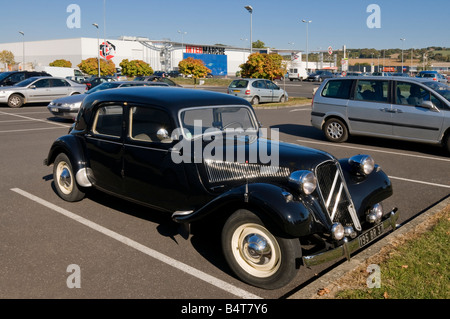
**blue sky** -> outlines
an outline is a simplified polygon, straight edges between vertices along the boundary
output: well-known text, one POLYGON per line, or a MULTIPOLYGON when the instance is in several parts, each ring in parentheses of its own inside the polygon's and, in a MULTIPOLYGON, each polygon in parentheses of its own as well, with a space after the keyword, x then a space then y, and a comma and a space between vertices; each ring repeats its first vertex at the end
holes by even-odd
POLYGON ((302 19, 311 20, 308 30, 308 51, 325 50, 330 46, 340 49, 344 44, 349 48, 374 48, 379 49, 402 48, 401 38, 405 38, 404 48, 420 48, 430 46, 441 46, 450 47, 449 22, 450 0, 323 0, 317 1, 307 0, 159 0, 0 0, 1 15, 0 22, 0 43, 23 41, 19 31, 25 32, 25 41, 86 37, 97 38, 97 31, 91 23, 99 23, 101 38, 105 30, 107 38, 113 39, 122 35, 147 37, 151 39, 168 39, 181 42, 181 35, 177 31, 188 32, 184 37, 184 43, 207 44, 212 45, 218 43, 248 48, 248 43, 240 39, 250 39, 250 15, 244 7, 250 4, 254 9, 252 17, 253 41, 261 40, 268 46, 280 49, 291 49, 306 50, 306 24, 301 22, 302 19), (66 10, 70 4, 77 4, 80 8, 80 28, 68 28, 66 22, 71 13, 66 10), (380 28, 368 28, 366 19, 373 13, 365 11, 370 4, 377 4, 380 9, 380 28), (104 1, 106 5, 106 30, 104 26, 104 1))

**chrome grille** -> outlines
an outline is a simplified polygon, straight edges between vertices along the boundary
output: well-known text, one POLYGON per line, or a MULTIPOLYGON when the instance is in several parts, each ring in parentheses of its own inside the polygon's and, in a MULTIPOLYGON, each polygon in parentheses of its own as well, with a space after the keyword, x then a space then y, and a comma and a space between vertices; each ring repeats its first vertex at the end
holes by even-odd
POLYGON ((316 170, 316 175, 318 183, 318 189, 326 209, 332 222, 339 222, 345 226, 348 225, 353 225, 358 230, 362 229, 355 210, 338 164, 333 162, 326 162, 319 165, 316 170))
POLYGON ((208 179, 210 183, 213 183, 236 180, 245 180, 243 179, 252 180, 262 178, 285 178, 289 176, 290 172, 288 168, 282 167, 256 164, 233 162, 225 162, 221 161, 205 160, 205 165, 208 179))

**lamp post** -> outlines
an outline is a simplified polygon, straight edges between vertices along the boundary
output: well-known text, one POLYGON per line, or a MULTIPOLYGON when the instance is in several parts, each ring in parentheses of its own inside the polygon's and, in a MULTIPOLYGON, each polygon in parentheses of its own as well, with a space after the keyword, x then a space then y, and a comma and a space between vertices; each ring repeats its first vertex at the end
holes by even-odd
POLYGON ((308 72, 308 27, 309 23, 313 22, 310 20, 304 20, 303 18, 302 22, 305 23, 306 23, 306 72, 308 72))
POLYGON ((402 41, 402 64, 401 73, 403 73, 403 51, 404 41, 407 39, 404 38, 399 39, 402 41))
POLYGON ((102 76, 101 75, 100 68, 100 54, 99 37, 99 27, 97 23, 93 23, 92 25, 97 28, 97 45, 98 61, 98 77, 102 76))
POLYGON ((23 31, 19 31, 19 32, 23 37, 23 54, 22 71, 26 70, 25 69, 25 48, 24 33, 23 31))
MULTIPOLYGON (((181 46, 181 52, 183 56, 183 54, 184 40, 184 35, 188 34, 186 33, 188 32, 183 32, 179 30, 177 32, 181 34, 182 39, 181 46)), ((183 57, 182 55, 182 59, 183 57)))
POLYGON ((245 9, 250 13, 250 54, 252 54, 252 16, 253 10, 252 6, 248 5, 244 7, 246 8, 245 9))

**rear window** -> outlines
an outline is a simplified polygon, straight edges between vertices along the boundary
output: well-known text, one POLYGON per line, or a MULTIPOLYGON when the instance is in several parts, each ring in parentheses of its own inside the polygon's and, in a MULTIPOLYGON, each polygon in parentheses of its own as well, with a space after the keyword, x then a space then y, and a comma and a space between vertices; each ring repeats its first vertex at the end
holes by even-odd
POLYGON ((327 82, 322 92, 322 96, 326 97, 335 98, 345 99, 349 99, 353 81, 351 80, 334 80, 327 82))
POLYGON ((244 80, 235 80, 228 86, 231 88, 246 88, 248 84, 248 81, 244 80))

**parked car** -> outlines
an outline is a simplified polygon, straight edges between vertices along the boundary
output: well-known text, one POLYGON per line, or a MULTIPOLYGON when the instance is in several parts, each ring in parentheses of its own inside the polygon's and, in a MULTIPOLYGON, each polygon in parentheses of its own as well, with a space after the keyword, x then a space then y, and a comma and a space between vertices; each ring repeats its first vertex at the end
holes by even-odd
POLYGON ((152 74, 155 76, 164 77, 168 77, 168 73, 164 71, 156 71, 152 74))
POLYGON ((426 79, 390 77, 386 78, 373 77, 355 78, 331 79, 323 83, 319 88, 313 99, 311 117, 311 122, 313 126, 322 130, 328 140, 335 142, 345 142, 350 135, 366 135, 443 145, 450 152, 450 91, 447 85, 426 79))
POLYGON ((168 77, 173 78, 180 77, 184 76, 178 71, 173 70, 173 71, 168 72, 168 77))
POLYGON ((138 87, 97 92, 86 97, 71 131, 53 143, 43 164, 53 167, 54 188, 59 196, 69 202, 81 201, 89 189, 94 188, 170 214, 175 222, 186 226, 194 224, 212 229, 219 228, 223 254, 231 270, 242 280, 250 284, 267 289, 284 287, 296 276, 299 265, 309 266, 350 256, 352 252, 363 247, 395 225, 399 214, 397 209, 387 212, 383 211, 381 202, 392 195, 392 186, 388 177, 367 154, 339 160, 322 151, 260 137, 258 120, 252 106, 245 100, 234 96, 211 91, 176 88, 138 87), (308 245, 309 250, 302 256, 302 245, 308 245), (271 153, 271 158, 267 160, 264 150, 271 153), (312 243, 317 243, 317 251, 312 249, 312 243))
POLYGON ((63 78, 55 77, 32 77, 22 81, 11 87, 0 88, 0 103, 7 103, 10 108, 19 108, 28 103, 49 102, 54 99, 66 96, 85 93, 86 89, 86 86, 63 78))
POLYGON ((437 81, 443 83, 447 83, 447 79, 437 71, 420 71, 416 77, 421 78, 426 78, 430 80, 437 81))
POLYGON ((127 81, 113 81, 111 82, 106 82, 98 85, 84 93, 84 94, 68 96, 51 101, 47 107, 50 113, 52 113, 55 117, 73 120, 75 120, 81 106, 82 102, 87 95, 100 91, 109 89, 113 89, 121 87, 144 86, 169 86, 165 83, 159 82, 127 81))
POLYGON ((68 76, 65 78, 74 82, 81 83, 79 84, 83 84, 91 77, 87 76, 68 76))
POLYGON ((115 81, 115 79, 111 77, 105 76, 99 77, 93 76, 87 79, 83 82, 86 86, 88 90, 93 88, 102 83, 115 81))
POLYGON ((317 71, 308 75, 307 80, 308 81, 312 81, 321 82, 325 80, 325 79, 332 78, 336 76, 335 74, 329 71, 324 71, 318 70, 320 71, 317 71))
POLYGON ((12 71, 10 72, 4 72, 0 74, 0 87, 3 86, 12 86, 22 81, 31 77, 42 76, 51 76, 51 75, 45 72, 25 71, 12 71))
POLYGON ((139 76, 135 77, 134 81, 141 81, 160 82, 165 83, 173 87, 182 87, 182 86, 169 79, 169 78, 156 75, 152 75, 150 76, 139 76))
POLYGON ((227 92, 229 94, 240 97, 248 101, 253 105, 256 105, 260 103, 271 102, 284 102, 288 100, 288 93, 282 89, 270 80, 262 79, 245 78, 241 79, 233 80, 228 87, 227 92))

